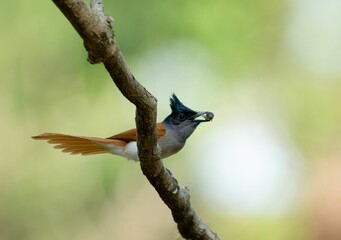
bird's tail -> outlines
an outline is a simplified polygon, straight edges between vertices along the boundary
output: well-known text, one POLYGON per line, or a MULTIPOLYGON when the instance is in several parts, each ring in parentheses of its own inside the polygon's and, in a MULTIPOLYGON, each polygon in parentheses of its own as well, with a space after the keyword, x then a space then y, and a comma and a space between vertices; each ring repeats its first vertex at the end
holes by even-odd
POLYGON ((120 140, 100 138, 91 137, 75 136, 56 133, 45 133, 40 135, 34 136, 31 138, 38 140, 47 140, 48 143, 56 145, 53 147, 57 149, 62 149, 63 152, 74 154, 88 155, 95 154, 107 153, 111 153, 111 146, 119 147, 123 147, 126 143, 120 140))

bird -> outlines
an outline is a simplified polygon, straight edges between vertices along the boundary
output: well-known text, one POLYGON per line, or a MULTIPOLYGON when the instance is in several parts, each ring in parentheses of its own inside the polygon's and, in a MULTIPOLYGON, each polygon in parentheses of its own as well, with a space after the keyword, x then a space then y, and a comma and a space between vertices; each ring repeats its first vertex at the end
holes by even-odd
MULTIPOLYGON (((33 139, 38 140, 47 140, 48 143, 56 145, 53 148, 60 149, 66 153, 86 155, 109 153, 123 157, 129 160, 139 161, 137 145, 137 130, 134 128, 106 138, 76 136, 57 133, 44 133, 36 136, 32 136, 33 139)), ((208 111, 204 112, 199 111, 195 111, 187 107, 179 100, 177 96, 173 93, 170 98, 170 104, 171 112, 163 121, 156 124, 157 136, 157 143, 162 159, 166 158, 180 151, 184 146, 187 140, 196 129, 200 123, 212 121, 214 117, 213 113, 208 111)))

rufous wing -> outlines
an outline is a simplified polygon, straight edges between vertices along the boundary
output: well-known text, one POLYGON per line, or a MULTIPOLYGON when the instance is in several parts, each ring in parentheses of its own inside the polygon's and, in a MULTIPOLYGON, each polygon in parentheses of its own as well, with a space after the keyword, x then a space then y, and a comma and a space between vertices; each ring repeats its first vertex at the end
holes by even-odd
MULTIPOLYGON (((37 140, 47 140, 48 143, 55 145, 54 148, 60 149, 64 152, 74 154, 89 155, 93 154, 108 153, 113 153, 113 150, 116 146, 120 149, 125 147, 129 142, 133 141, 137 141, 137 132, 135 128, 130 130, 126 131, 108 138, 85 137, 81 136, 77 136, 55 133, 46 133, 39 135, 31 137, 37 140)), ((158 123, 156 127, 157 127, 157 132, 158 138, 162 137, 166 131, 162 123, 158 123)))
MULTIPOLYGON (((112 136, 106 139, 111 139, 118 140, 126 142, 137 141, 137 132, 136 128, 129 130, 112 136)), ((157 137, 158 139, 163 136, 165 135, 166 131, 163 124, 161 123, 157 123, 156 127, 157 133, 157 137)))

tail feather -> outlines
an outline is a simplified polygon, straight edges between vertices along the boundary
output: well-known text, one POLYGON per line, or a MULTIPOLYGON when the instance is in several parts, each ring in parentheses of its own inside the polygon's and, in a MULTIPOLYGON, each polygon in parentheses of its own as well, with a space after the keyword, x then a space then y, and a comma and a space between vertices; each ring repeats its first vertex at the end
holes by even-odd
POLYGON ((39 140, 47 140, 48 143, 56 145, 53 147, 57 149, 62 149, 63 152, 74 154, 88 155, 95 154, 107 153, 111 153, 110 146, 124 147, 127 143, 123 141, 114 139, 97 138, 93 137, 74 136, 70 135, 54 133, 45 133, 40 135, 31 137, 34 139, 39 140))

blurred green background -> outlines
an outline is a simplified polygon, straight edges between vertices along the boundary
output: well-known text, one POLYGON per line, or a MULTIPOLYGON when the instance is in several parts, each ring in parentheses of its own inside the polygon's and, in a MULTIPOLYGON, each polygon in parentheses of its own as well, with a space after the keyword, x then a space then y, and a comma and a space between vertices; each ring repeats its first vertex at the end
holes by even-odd
MULTIPOLYGON (((174 91, 187 106, 197 110, 208 110, 216 113, 214 121, 200 126, 180 153, 163 161, 183 185, 190 187, 193 206, 202 217, 222 239, 254 240, 319 239, 341 239, 341 27, 341 2, 336 0, 313 0, 171 1, 118 1, 104 1, 106 13, 114 17, 116 38, 135 77, 158 98, 159 122, 169 113, 168 98, 174 91)), ((52 1, 5 1, 0 9, 0 71, 1 83, 0 124, 1 128, 0 171, 0 240, 108 239, 181 239, 169 211, 141 173, 139 165, 109 154, 84 157, 67 155, 53 149, 45 143, 31 140, 30 136, 45 132, 54 132, 103 137, 134 127, 134 108, 117 90, 102 65, 91 66, 86 60, 87 56, 80 38, 52 1)))

